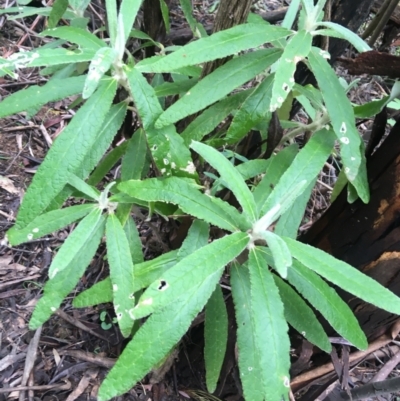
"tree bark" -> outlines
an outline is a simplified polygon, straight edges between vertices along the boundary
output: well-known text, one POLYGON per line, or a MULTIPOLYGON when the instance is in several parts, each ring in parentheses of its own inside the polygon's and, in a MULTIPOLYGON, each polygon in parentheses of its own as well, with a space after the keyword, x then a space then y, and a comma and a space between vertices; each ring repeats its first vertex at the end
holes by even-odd
MULTIPOLYGON (((214 33, 223 30, 227 29, 245 22, 248 16, 252 2, 251 0, 221 0, 219 5, 213 30, 214 33)), ((206 76, 230 59, 231 58, 223 58, 225 59, 220 59, 207 63, 204 67, 202 73, 202 77, 206 76)))

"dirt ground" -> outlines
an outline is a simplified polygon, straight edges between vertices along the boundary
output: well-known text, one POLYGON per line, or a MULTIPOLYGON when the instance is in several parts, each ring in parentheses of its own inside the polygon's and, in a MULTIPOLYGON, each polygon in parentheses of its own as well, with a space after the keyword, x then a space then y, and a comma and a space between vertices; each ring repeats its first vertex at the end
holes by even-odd
MULTIPOLYGON (((63 302, 62 306, 43 327, 35 332, 28 330, 29 318, 47 280, 47 270, 55 253, 72 230, 73 226, 43 238, 14 248, 6 246, 3 240, 0 246, 0 400, 37 400, 52 401, 95 400, 98 389, 105 376, 126 344, 116 326, 112 324, 113 310, 111 303, 77 310, 72 307, 72 300, 75 295, 107 276, 107 264, 104 259, 105 253, 101 247, 74 292, 63 302)), ((23 113, 0 120, 0 241, 13 224, 22 198, 36 170, 45 156, 52 142, 74 115, 67 107, 72 102, 73 98, 46 105, 31 119, 23 113)), ((206 391, 202 356, 203 340, 202 315, 194 323, 191 330, 183 339, 170 369, 152 373, 128 393, 114 399, 119 400, 171 401, 176 400, 217 400, 238 401, 242 399, 239 381, 234 366, 227 366, 223 372, 217 398, 206 391)), ((30 49, 39 44, 34 32, 40 32, 43 22, 42 18, 31 17, 24 20, 9 21, 5 16, 0 15, 0 53, 4 58, 20 49, 30 49)), ((173 228, 154 217, 151 224, 138 220, 138 227, 142 240, 145 257, 150 258, 162 253, 173 228)), ((360 365, 353 381, 366 380, 372 376, 382 364, 399 350, 395 341, 376 356, 360 365)), ((36 71, 22 71, 17 82, 7 78, 0 78, 0 99, 22 88, 45 81, 36 71)), ((320 179, 320 185, 313 196, 303 228, 305 230, 328 205, 326 193, 332 183, 328 179, 320 179)), ((212 23, 215 13, 212 0, 196 1, 196 18, 202 22, 212 23)), ((379 98, 383 91, 380 85, 367 82, 359 84, 352 97, 362 96, 362 101, 370 100, 361 94, 367 92, 379 98)), ((276 10, 287 4, 282 0, 269 0, 255 2, 254 10, 264 12, 276 10)), ((178 5, 171 7, 172 29, 186 28, 178 5)), ((2 0, 0 7, 12 6, 12 2, 2 0)), ((369 122, 365 122, 365 131, 369 128, 369 122)))

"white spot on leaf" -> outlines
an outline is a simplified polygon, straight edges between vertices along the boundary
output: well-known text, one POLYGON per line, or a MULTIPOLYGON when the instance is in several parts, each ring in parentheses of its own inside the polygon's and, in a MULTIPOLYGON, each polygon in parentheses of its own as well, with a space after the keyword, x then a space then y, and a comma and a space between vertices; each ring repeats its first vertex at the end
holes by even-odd
POLYGON ((346 145, 350 143, 350 141, 348 137, 344 136, 340 138, 340 141, 344 144, 346 145))
POLYGON ((283 379, 283 383, 285 387, 289 388, 290 386, 290 380, 286 375, 283 379))
POLYGON ((164 157, 163 162, 166 166, 167 165, 169 164, 169 160, 165 158, 164 157))
POLYGON ((35 228, 33 229, 32 230, 33 233, 38 233, 39 232, 39 228, 35 228))
POLYGON ((118 289, 118 285, 117 284, 113 284, 113 291, 117 291, 118 289))
POLYGON ((31 234, 30 232, 27 236, 28 241, 29 240, 32 240, 33 236, 32 232, 31 234))
POLYGON ((346 133, 347 131, 347 127, 345 122, 342 122, 340 129, 340 133, 346 133))
POLYGON ((50 307, 51 311, 54 312, 56 311, 56 308, 54 307, 50 307))

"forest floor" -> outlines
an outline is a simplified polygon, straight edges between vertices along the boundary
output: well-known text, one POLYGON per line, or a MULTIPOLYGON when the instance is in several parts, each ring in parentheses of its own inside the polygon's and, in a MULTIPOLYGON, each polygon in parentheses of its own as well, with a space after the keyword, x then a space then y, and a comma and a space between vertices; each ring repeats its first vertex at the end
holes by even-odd
MULTIPOLYGON (((62 306, 41 329, 33 333, 28 327, 30 316, 47 280, 47 270, 55 253, 74 227, 69 227, 43 239, 35 240, 14 248, 0 245, 0 401, 20 399, 52 401, 95 400, 99 386, 126 344, 117 327, 112 323, 113 309, 111 303, 80 309, 72 308, 72 300, 75 295, 107 276, 104 248, 100 248, 95 258, 74 292, 63 302, 62 306)), ((23 113, 0 120, 0 241, 14 222, 22 197, 53 141, 74 115, 68 108, 73 98, 45 105, 31 120, 23 113)), ((178 400, 217 400, 236 401, 243 400, 235 367, 226 368, 222 375, 218 392, 215 397, 206 392, 202 357, 203 335, 200 317, 182 341, 174 363, 167 373, 155 372, 129 392, 115 400, 173 401, 178 400)), ((19 50, 31 50, 41 43, 37 35, 43 28, 44 18, 35 16, 22 19, 10 20, 4 15, 0 15, 0 54, 7 57, 19 50)), ((155 216, 150 222, 137 220, 145 258, 151 258, 164 252, 169 245, 172 228, 155 216)), ((322 177, 307 210, 302 230, 306 230, 329 205, 329 195, 335 179, 333 177, 322 177)), ((354 382, 365 382, 374 375, 382 364, 400 349, 396 341, 357 367, 358 371, 351 377, 354 382)), ((0 77, 0 99, 21 89, 47 81, 36 70, 20 71, 18 81, 0 77)), ((354 101, 362 103, 382 96, 386 92, 379 81, 363 77, 352 89, 351 96, 354 101)), ((196 19, 203 24, 212 24, 216 11, 212 0, 193 1, 196 19)), ((256 1, 252 11, 264 13, 278 10, 287 5, 283 0, 256 1)), ((177 3, 171 6, 172 31, 188 28, 177 3)), ((362 132, 368 132, 372 121, 364 121, 359 127, 362 132)), ((2 0, 1 8, 13 6, 15 2, 2 0)), ((100 0, 95 6, 97 11, 104 14, 100 0)), ((342 74, 349 84, 352 78, 342 74)))

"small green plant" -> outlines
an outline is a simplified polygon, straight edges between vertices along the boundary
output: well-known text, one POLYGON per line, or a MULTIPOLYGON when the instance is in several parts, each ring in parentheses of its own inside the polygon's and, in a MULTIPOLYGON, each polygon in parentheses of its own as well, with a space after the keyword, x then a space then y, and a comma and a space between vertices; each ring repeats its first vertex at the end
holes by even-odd
POLYGON ((114 318, 111 320, 110 319, 107 311, 102 310, 99 316, 101 323, 101 328, 104 330, 109 330, 112 326, 112 324, 116 324, 118 319, 114 318), (111 321, 111 323, 109 322, 111 321))
MULTIPOLYGON (((22 52, 0 62, 0 72, 17 78, 18 68, 43 67, 41 74, 52 76, 44 86, 34 86, 11 95, 0 103, 0 117, 25 111, 32 117, 45 103, 80 94, 81 107, 54 143, 34 177, 21 205, 15 226, 7 232, 8 240, 13 246, 41 237, 77 221, 77 226, 60 248, 49 269, 49 279, 30 320, 30 328, 35 329, 48 320, 79 281, 105 235, 110 276, 74 298, 76 308, 112 301, 119 327, 124 337, 133 337, 100 388, 99 399, 106 400, 128 390, 148 372, 162 361, 186 332, 195 316, 205 307, 205 352, 207 388, 211 393, 215 390, 225 352, 228 326, 226 309, 219 281, 228 265, 237 318, 240 374, 246 399, 253 401, 288 399, 290 383, 288 323, 310 341, 326 352, 331 350, 330 342, 309 304, 319 311, 338 333, 360 349, 367 348, 367 341, 351 311, 326 281, 392 313, 400 314, 400 300, 391 292, 347 264, 319 250, 294 240, 317 176, 335 146, 339 142, 343 167, 340 184, 348 183, 349 199, 369 200, 363 145, 355 125, 355 116, 379 110, 388 100, 353 108, 341 84, 327 61, 329 54, 312 46, 313 36, 322 35, 346 38, 361 52, 369 48, 356 35, 339 25, 321 20, 325 1, 293 0, 281 27, 272 26, 251 15, 248 23, 209 36, 191 19, 191 26, 200 39, 180 48, 162 49, 162 54, 139 62, 126 52, 125 45, 130 36, 149 38, 132 28, 141 0, 123 0, 118 11, 115 0, 106 0, 109 41, 103 41, 86 29, 83 12, 89 3, 70 0, 68 4, 56 0, 54 8, 42 10, 52 17, 52 28, 41 34, 57 40, 30 52, 22 52), (292 138, 306 130, 314 134, 301 150, 293 143, 267 160, 240 160, 241 156, 231 149, 255 126, 268 126, 273 112, 282 109, 289 95, 299 101, 310 118, 309 124, 280 120, 287 129, 281 144, 290 143, 292 138), (131 214, 139 206, 166 218, 193 217, 193 223, 181 248, 148 261, 143 260, 139 235, 131 214), (104 156, 128 111, 140 117, 141 126, 130 138, 104 156), (317 79, 319 88, 297 85, 293 77, 298 62, 306 63, 317 79), (201 64, 234 54, 232 59, 200 81, 201 64), (204 188, 195 166, 202 160, 216 171, 207 175, 215 180, 212 188, 204 188), (97 185, 120 159, 121 177, 100 190, 97 185), (219 198, 220 188, 229 189, 240 205, 240 210, 219 198), (179 134, 175 123, 195 113, 196 118, 179 134), (209 225, 217 226, 226 235, 210 242, 209 225), (230 113, 234 116, 228 128, 216 134, 214 130, 230 113), (127 94, 124 102, 112 104, 117 88, 123 88, 127 94), (61 207, 70 196, 87 200, 83 204, 61 207), (259 83, 253 89, 241 90, 242 85, 257 77, 259 83), (71 26, 54 27, 61 16, 71 19, 71 26), (165 98, 178 96, 178 100, 164 110, 165 98), (301 5, 297 31, 290 30, 301 5), (171 73, 174 82, 163 82, 164 73, 171 73), (151 165, 156 177, 146 178, 151 165), (137 329, 134 324, 146 317, 146 321, 137 329), (227 147, 223 154, 216 149, 222 145, 227 147)), ((185 12, 188 18, 190 2, 183 1, 185 12)))

